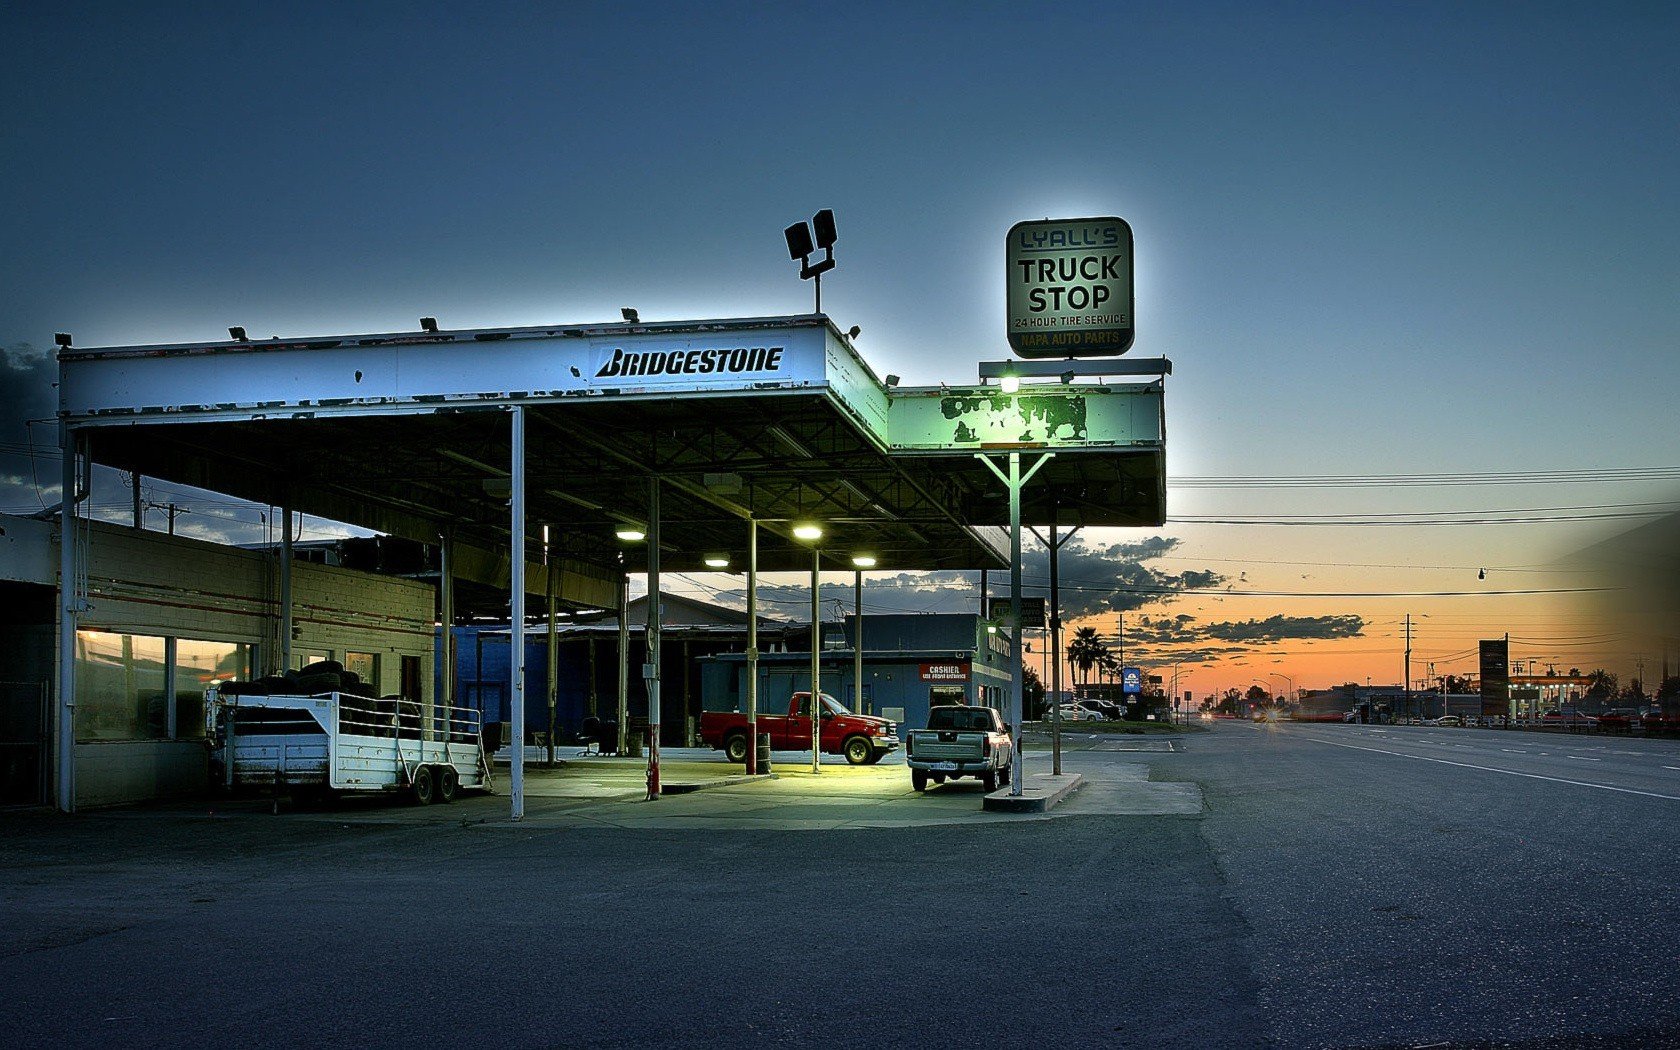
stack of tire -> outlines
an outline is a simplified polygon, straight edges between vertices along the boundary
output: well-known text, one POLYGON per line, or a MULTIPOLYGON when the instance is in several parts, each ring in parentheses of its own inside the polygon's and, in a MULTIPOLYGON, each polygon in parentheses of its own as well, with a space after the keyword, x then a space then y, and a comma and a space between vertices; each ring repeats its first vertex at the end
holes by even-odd
POLYGON ((223 695, 294 695, 315 696, 331 692, 347 693, 355 696, 374 697, 374 691, 353 671, 346 671, 338 661, 328 660, 312 663, 298 670, 289 670, 280 675, 269 675, 247 682, 226 682, 219 688, 223 695))

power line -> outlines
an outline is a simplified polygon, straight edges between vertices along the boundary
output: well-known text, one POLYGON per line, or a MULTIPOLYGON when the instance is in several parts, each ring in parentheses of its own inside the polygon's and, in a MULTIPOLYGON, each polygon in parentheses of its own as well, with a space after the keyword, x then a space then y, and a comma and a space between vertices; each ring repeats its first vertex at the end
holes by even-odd
POLYGON ((1680 466, 1652 467, 1384 474, 1237 476, 1188 475, 1168 476, 1168 486, 1192 488, 1389 487, 1605 483, 1680 480, 1680 466))

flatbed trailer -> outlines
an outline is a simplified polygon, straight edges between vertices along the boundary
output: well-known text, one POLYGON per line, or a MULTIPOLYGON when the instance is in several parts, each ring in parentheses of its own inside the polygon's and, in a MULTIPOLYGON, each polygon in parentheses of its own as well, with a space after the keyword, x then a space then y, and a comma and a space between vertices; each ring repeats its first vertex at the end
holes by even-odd
POLYGON ((336 792, 403 793, 416 804, 454 800, 459 790, 490 790, 491 765, 482 745, 480 713, 467 708, 425 706, 413 701, 369 698, 338 692, 310 695, 226 694, 212 687, 205 697, 213 773, 226 788, 262 788, 304 796, 325 796, 336 792))

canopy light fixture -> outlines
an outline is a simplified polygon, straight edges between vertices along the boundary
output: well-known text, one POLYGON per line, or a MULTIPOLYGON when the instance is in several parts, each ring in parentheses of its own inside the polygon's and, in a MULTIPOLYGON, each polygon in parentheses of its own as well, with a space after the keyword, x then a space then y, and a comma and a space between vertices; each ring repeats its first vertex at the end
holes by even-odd
POLYGON ((1006 394, 1013 394, 1017 393, 1020 387, 1020 380, 1019 376, 1011 374, 1007 374, 999 378, 999 383, 1001 391, 1006 394))
POLYGON ((874 555, 868 554, 858 554, 853 556, 852 563, 855 567, 863 569, 876 567, 877 559, 874 555))
POLYGON ((800 540, 812 541, 822 538, 824 532, 820 525, 808 522, 794 525, 793 535, 800 540))
POLYGON ((421 317, 419 320, 420 326, 423 331, 429 333, 437 333, 439 329, 438 323, 435 317, 421 317))
POLYGON ((722 554, 711 554, 705 556, 703 560, 705 565, 710 568, 717 569, 723 569, 728 567, 730 563, 729 556, 722 554))
POLYGON ((633 324, 640 323, 639 314, 635 308, 626 307, 621 309, 621 315, 624 321, 633 324))
POLYGON ((858 338, 861 332, 861 327, 857 325, 852 325, 847 332, 848 338, 855 340, 858 338))
POLYGON ((230 326, 228 330, 230 337, 236 341, 241 342, 249 342, 247 335, 246 329, 240 326, 230 326))
POLYGON ((901 381, 900 376, 893 374, 889 374, 884 378, 885 385, 889 388, 894 388, 898 387, 901 381))
POLYGON ((619 540, 627 542, 640 542, 646 539, 645 530, 638 526, 620 525, 615 530, 615 535, 619 540))

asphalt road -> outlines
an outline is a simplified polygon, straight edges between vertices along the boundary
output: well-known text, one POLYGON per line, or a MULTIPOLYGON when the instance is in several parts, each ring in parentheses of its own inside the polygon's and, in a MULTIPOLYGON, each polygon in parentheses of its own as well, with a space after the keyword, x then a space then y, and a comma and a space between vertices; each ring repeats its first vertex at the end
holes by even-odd
MULTIPOLYGON (((1673 891, 1680 809, 1679 743, 1467 731, 1223 725, 1168 752, 1069 751, 1067 764, 1094 779, 1090 795, 1057 819, 835 830, 523 827, 284 817, 195 806, 81 816, 0 815, 0 955, 6 962, 0 1024, 7 1045, 402 1045, 698 1046, 987 1044, 1168 1047, 1343 1046, 1680 1046, 1679 900, 1673 891), (1145 768, 1154 780, 1193 782, 1204 808, 1128 817, 1120 802, 1145 768)), ((950 790, 937 798, 966 813, 978 796, 950 790)))

